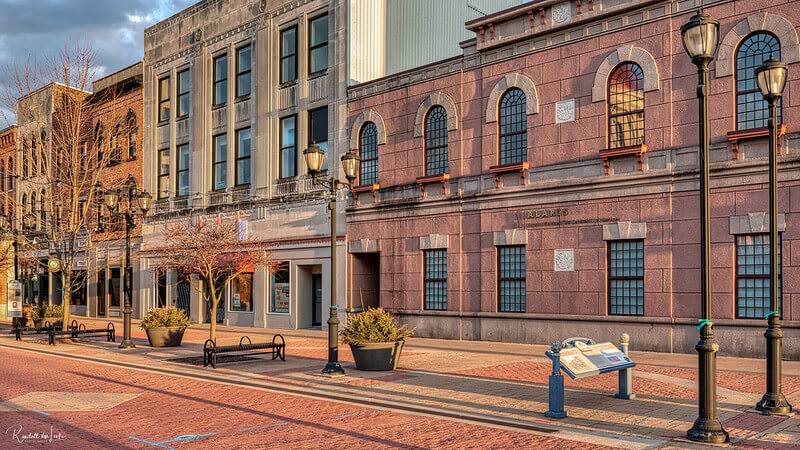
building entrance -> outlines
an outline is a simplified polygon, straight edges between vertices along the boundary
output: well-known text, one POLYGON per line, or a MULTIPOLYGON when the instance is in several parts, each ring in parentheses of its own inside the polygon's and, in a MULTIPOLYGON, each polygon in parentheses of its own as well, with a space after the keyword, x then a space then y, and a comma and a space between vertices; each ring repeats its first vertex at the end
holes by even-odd
POLYGON ((317 327, 321 327, 322 309, 322 274, 312 274, 312 326, 317 327))

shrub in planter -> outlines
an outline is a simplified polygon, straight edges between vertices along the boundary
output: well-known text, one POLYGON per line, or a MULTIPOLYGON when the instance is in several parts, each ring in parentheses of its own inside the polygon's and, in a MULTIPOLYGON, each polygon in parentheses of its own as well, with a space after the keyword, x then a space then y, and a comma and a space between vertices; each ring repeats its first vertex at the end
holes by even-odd
POLYGON ((150 345, 153 347, 164 347, 179 346, 181 342, 185 330, 191 323, 184 310, 173 307, 166 308, 155 308, 150 310, 143 319, 140 326, 146 331, 150 345))
POLYGON ((398 326, 391 314, 379 307, 349 315, 347 325, 340 333, 343 343, 349 344, 358 370, 391 370, 396 369, 405 339, 413 335, 414 329, 409 329, 407 325, 398 326))
POLYGON ((57 328, 61 326, 63 315, 63 305, 48 305, 36 306, 33 307, 30 313, 30 319, 33 320, 36 327, 43 327, 45 322, 50 322, 50 324, 57 328))

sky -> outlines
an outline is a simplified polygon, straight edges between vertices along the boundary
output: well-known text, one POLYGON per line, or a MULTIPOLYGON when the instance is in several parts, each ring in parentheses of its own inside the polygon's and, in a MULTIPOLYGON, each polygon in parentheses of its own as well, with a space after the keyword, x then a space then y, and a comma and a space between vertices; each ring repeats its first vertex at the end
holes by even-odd
MULTIPOLYGON (((143 29, 180 11, 201 0, 0 0, 0 68, 5 68, 17 61, 24 63, 30 55, 39 58, 46 54, 52 54, 61 50, 66 42, 73 42, 79 39, 87 41, 97 53, 100 76, 106 75, 140 60, 143 56, 143 29)), ((0 78, 0 90, 7 84, 4 73, 0 78)), ((0 128, 4 128, 6 124, 0 115, 0 128)))

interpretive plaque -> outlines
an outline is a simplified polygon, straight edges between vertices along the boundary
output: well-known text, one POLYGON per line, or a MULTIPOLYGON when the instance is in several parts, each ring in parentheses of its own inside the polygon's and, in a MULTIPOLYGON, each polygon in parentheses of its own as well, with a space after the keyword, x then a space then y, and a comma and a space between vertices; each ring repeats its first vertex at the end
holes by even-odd
POLYGON ((573 379, 577 379, 612 371, 615 371, 635 366, 634 362, 614 345, 609 342, 590 345, 579 342, 577 342, 573 348, 562 349, 560 352, 560 360, 562 369, 573 379))

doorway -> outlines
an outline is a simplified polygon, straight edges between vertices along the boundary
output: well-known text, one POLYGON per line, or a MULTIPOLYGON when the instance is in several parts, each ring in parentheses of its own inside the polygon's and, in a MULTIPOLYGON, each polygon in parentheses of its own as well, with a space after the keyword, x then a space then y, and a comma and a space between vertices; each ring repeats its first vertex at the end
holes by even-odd
POLYGON ((321 327, 322 309, 322 274, 312 274, 312 327, 321 327))
POLYGON ((97 294, 96 298, 97 306, 97 317, 106 317, 106 273, 105 269, 100 269, 97 274, 97 294))

